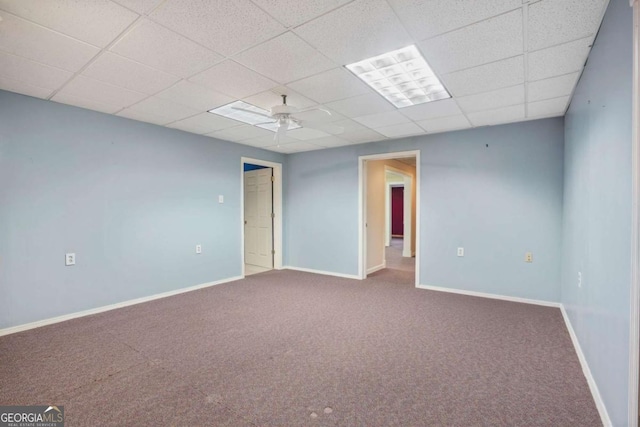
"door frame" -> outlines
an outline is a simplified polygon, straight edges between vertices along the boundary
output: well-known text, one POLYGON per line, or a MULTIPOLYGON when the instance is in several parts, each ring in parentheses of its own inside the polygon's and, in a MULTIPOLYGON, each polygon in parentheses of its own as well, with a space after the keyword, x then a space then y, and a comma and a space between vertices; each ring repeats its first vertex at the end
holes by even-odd
MULTIPOLYGON (((403 176, 403 183, 387 183, 388 207, 391 208, 391 187, 395 185, 400 186, 404 188, 403 207, 403 222, 404 228, 403 248, 402 257, 412 257, 413 255, 411 248, 413 237, 413 226, 412 222, 413 206, 412 195, 413 191, 412 178, 413 178, 411 174, 401 170, 392 166, 385 165, 385 171, 389 171, 397 175, 403 176), (408 224, 405 220, 408 214, 410 220, 408 224), (410 233, 407 233, 407 228, 410 233)), ((391 239, 391 217, 390 210, 385 213, 387 221, 387 225, 389 228, 388 238, 391 239)), ((417 220, 417 210, 416 212, 416 222, 417 220)))
POLYGON ((639 400, 640 342, 640 127, 640 86, 638 82, 640 75, 640 5, 638 0, 630 0, 630 5, 633 9, 633 70, 632 111, 632 222, 631 271, 629 347, 628 425, 634 427, 638 426, 639 400))
POLYGON ((371 160, 385 160, 416 157, 416 239, 415 286, 420 285, 419 281, 420 275, 420 256, 421 252, 420 225, 421 221, 420 214, 420 207, 421 169, 420 150, 405 151, 358 156, 358 264, 358 279, 363 280, 367 278, 366 266, 366 231, 365 227, 366 209, 366 179, 365 162, 371 160))
POLYGON ((240 244, 241 258, 241 267, 242 277, 245 277, 245 251, 244 212, 244 163, 253 164, 272 168, 274 177, 273 184, 273 211, 274 215, 273 224, 273 249, 275 252, 273 262, 273 268, 277 270, 281 270, 283 266, 283 241, 282 237, 283 221, 282 197, 283 193, 282 172, 282 164, 274 162, 246 157, 241 157, 240 168, 241 179, 240 180, 240 216, 241 238, 240 244))

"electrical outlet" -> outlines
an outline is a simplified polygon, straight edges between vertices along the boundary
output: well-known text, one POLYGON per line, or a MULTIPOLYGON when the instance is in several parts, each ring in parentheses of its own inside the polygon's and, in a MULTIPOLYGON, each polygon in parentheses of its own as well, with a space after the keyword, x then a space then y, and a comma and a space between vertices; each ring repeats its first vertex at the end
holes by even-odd
POLYGON ((75 253, 68 253, 66 254, 65 255, 65 265, 67 266, 71 266, 75 265, 76 261, 76 257, 75 253))
POLYGON ((525 255, 525 262, 530 263, 532 263, 533 259, 532 257, 532 253, 530 252, 526 252, 525 255))
POLYGON ((578 272, 578 287, 581 288, 582 282, 582 276, 581 272, 578 272))
POLYGON ((457 256, 459 257, 463 257, 464 255, 464 248, 462 247, 458 247, 457 250, 457 256))
POLYGON ((196 254, 201 254, 202 252, 202 246, 200 245, 196 245, 196 254))

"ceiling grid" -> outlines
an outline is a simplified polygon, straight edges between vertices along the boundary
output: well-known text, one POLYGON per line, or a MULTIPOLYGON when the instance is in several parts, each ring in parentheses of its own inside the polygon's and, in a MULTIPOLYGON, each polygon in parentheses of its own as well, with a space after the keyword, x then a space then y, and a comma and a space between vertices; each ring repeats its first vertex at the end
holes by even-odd
POLYGON ((607 6, 609 0, 317 0, 309 3, 292 0, 241 0, 212 4, 195 0, 88 0, 80 5, 72 0, 58 0, 45 5, 37 0, 0 0, 0 88, 199 134, 287 153, 564 115, 607 6), (346 65, 415 44, 452 97, 399 109, 347 70, 346 65), (266 109, 281 104, 281 94, 288 94, 289 105, 302 108, 321 108, 332 112, 325 130, 305 129, 290 130, 277 146, 270 131, 205 112, 238 100, 266 109))

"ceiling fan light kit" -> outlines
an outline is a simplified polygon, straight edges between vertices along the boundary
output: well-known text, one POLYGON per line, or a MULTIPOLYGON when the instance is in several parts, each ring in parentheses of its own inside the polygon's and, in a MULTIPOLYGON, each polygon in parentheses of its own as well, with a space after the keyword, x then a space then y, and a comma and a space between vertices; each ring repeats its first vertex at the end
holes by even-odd
POLYGON ((323 108, 315 107, 302 110, 292 106, 287 105, 287 95, 281 95, 283 102, 281 105, 274 106, 268 111, 242 101, 236 101, 208 111, 208 112, 256 126, 270 131, 275 132, 274 140, 279 144, 282 136, 289 130, 297 129, 303 127, 321 130, 326 130, 330 127, 332 133, 337 134, 342 133, 343 129, 339 127, 318 123, 323 118, 331 116, 331 112, 323 108), (305 117, 311 117, 306 120, 305 117))

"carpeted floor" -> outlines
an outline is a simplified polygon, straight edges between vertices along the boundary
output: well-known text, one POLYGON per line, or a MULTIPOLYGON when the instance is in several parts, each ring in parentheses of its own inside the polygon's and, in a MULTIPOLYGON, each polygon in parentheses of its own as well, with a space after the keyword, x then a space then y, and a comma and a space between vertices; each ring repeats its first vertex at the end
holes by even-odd
POLYGON ((401 270, 411 272, 415 272, 415 258, 411 257, 402 257, 403 245, 403 239, 395 237, 391 239, 390 246, 385 248, 385 254, 386 268, 401 270))
POLYGON ((413 273, 392 269, 377 272, 364 282, 292 271, 271 271, 234 282, 0 338, 0 404, 64 404, 67 426, 119 425, 320 426, 600 426, 598 414, 559 309, 422 290, 413 287, 413 273))

